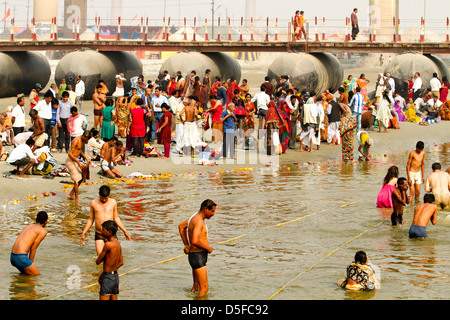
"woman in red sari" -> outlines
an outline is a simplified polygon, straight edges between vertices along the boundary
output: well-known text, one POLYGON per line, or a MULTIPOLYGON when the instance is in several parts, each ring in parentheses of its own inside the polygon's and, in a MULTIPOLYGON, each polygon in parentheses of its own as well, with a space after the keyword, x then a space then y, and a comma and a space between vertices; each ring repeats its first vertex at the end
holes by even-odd
POLYGON ((245 135, 249 135, 251 132, 246 133, 249 130, 254 130, 255 124, 255 113, 256 109, 253 103, 251 100, 252 97, 250 93, 245 94, 245 103, 244 105, 246 113, 244 119, 243 129, 245 135))
POLYGON ((266 138, 267 144, 267 155, 272 155, 272 141, 273 131, 278 129, 278 133, 280 141, 281 147, 281 152, 278 153, 284 153, 286 149, 289 142, 289 132, 286 124, 284 120, 280 114, 279 108, 278 108, 273 100, 271 100, 268 105, 268 109, 267 114, 265 126, 266 128, 267 140, 266 138))
POLYGON ((161 118, 161 126, 158 128, 157 133, 159 134, 161 141, 164 146, 164 156, 165 158, 169 158, 170 154, 171 134, 171 126, 172 114, 169 110, 168 104, 164 103, 161 106, 162 110, 164 113, 161 118))

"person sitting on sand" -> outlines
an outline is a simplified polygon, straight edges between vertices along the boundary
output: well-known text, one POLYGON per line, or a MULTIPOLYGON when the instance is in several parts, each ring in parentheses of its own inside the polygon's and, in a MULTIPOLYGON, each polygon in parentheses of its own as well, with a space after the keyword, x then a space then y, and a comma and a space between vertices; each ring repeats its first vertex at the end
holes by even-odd
POLYGON ((6 162, 12 165, 17 167, 15 173, 20 177, 24 177, 26 172, 33 166, 37 163, 37 157, 33 154, 32 149, 35 145, 35 141, 31 138, 28 138, 25 144, 22 144, 13 149, 6 162), (24 166, 26 167, 20 172, 20 167, 24 166))
POLYGON ((354 262, 347 267, 347 271, 346 278, 339 280, 337 284, 341 287, 350 290, 368 290, 379 289, 380 285, 378 280, 375 275, 375 271, 373 265, 369 261, 367 254, 363 251, 358 251, 355 255, 354 262))
POLYGON ((120 178, 123 176, 122 175, 115 167, 119 158, 122 154, 122 148, 123 144, 120 140, 115 143, 115 146, 107 149, 103 159, 102 159, 101 163, 101 167, 104 175, 112 179, 116 178, 120 178))

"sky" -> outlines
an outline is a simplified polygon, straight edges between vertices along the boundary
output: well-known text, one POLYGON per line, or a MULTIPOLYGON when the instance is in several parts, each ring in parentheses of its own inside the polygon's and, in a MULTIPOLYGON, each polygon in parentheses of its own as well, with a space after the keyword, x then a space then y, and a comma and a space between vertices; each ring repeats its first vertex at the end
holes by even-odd
MULTIPOLYGON (((137 15, 139 19, 133 20, 135 25, 142 15, 151 19, 161 20, 164 14, 164 4, 166 4, 166 16, 170 16, 173 22, 179 23, 178 17, 191 19, 195 16, 202 21, 206 18, 211 19, 212 1, 214 1, 215 13, 215 22, 219 15, 223 22, 228 15, 233 21, 239 21, 241 17, 245 17, 245 0, 127 0, 123 0, 122 21, 129 21, 137 15)), ((323 16, 334 23, 345 24, 345 17, 349 16, 354 6, 359 9, 358 15, 362 24, 367 23, 369 0, 323 0, 311 1, 285 0, 277 2, 273 0, 255 0, 256 6, 255 20, 262 17, 264 22, 268 16, 270 20, 277 18, 285 23, 293 16, 296 10, 303 10, 307 20, 312 21, 316 15, 321 20, 323 16)), ((400 19, 420 23, 420 17, 425 15, 427 22, 445 26, 447 16, 450 16, 450 0, 399 0, 400 10, 400 19)), ((27 11, 27 4, 29 4, 29 19, 33 14, 33 0, 1 0, 0 5, 0 13, 7 8, 11 8, 11 14, 15 13, 16 26, 26 23, 27 11)), ((93 19, 97 14, 106 20, 110 17, 111 7, 111 0, 87 0, 88 12, 88 19, 93 19)), ((62 21, 64 6, 64 0, 58 0, 58 21, 62 21)))

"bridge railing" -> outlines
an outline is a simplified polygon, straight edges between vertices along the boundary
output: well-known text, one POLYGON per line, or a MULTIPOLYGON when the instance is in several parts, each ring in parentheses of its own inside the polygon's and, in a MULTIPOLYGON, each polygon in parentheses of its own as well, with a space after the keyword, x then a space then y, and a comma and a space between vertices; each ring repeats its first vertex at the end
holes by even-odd
MULTIPOLYGON (((284 19, 255 18, 248 19, 240 18, 236 19, 219 17, 212 23, 207 19, 188 18, 176 19, 169 17, 158 18, 140 17, 135 17, 131 19, 105 19, 99 16, 88 20, 72 20, 71 28, 68 20, 63 28, 62 23, 55 18, 49 23, 36 23, 34 18, 28 23, 24 20, 15 22, 13 17, 4 23, 5 27, 0 36, 0 40, 7 41, 30 40, 103 40, 107 41, 134 40, 157 41, 267 41, 351 41, 352 29, 349 16, 341 19, 326 19, 326 17, 307 17, 305 24, 307 37, 296 40, 294 34, 292 18, 284 19)), ((359 31, 356 41, 411 42, 449 42, 450 31, 449 24, 449 18, 443 20, 405 19, 401 20, 393 17, 380 19, 376 21, 366 20, 359 20, 359 31)))

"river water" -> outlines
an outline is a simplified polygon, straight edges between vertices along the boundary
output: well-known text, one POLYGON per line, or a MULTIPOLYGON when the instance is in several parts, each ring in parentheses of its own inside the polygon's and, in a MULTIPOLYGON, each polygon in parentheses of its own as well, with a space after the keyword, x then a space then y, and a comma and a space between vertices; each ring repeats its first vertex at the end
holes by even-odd
MULTIPOLYGON (((281 160, 279 166, 256 165, 251 169, 211 173, 179 174, 160 179, 111 184, 111 196, 118 201, 119 214, 133 241, 126 241, 122 232, 117 233, 123 249, 124 264, 120 271, 120 299, 160 299, 175 300, 196 298, 189 291, 192 285, 191 272, 177 228, 178 224, 198 211, 201 202, 208 197, 218 204, 215 217, 207 221, 210 242, 214 250, 208 261, 209 292, 207 298, 213 300, 320 299, 449 299, 449 271, 450 249, 448 212, 439 210, 437 226, 428 225, 428 239, 409 239, 408 230, 411 223, 414 205, 405 207, 404 225, 393 227, 390 222, 390 210, 375 208, 376 197, 390 163, 399 164, 400 171, 404 173, 408 152, 390 152, 381 163, 358 163, 342 164, 338 158, 306 163, 281 160), (345 275, 345 270, 358 250, 366 251, 373 264, 380 269, 381 289, 371 292, 350 293, 338 287, 335 283, 345 275)), ((80 245, 80 236, 89 215, 89 202, 97 196, 98 186, 83 186, 80 206, 67 201, 63 192, 34 202, 25 202, 0 209, 3 235, 0 239, 0 299, 98 299, 99 286, 95 284, 102 267, 95 265, 94 228, 88 232, 86 246, 80 245), (38 277, 21 276, 9 262, 10 250, 20 230, 33 220, 38 210, 46 210, 50 216, 47 228, 49 233, 38 249, 35 262, 41 273, 38 277)), ((450 150, 444 145, 427 151, 426 163, 438 160, 442 163, 449 163, 450 150)))

